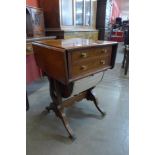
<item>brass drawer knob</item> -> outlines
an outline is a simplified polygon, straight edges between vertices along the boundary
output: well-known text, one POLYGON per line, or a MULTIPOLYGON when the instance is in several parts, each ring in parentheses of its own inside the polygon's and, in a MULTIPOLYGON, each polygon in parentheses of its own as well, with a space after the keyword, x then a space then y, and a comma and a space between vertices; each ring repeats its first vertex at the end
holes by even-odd
POLYGON ((102 49, 101 52, 107 53, 107 49, 102 49))
POLYGON ((81 53, 81 57, 86 58, 87 57, 87 53, 81 53))
POLYGON ((81 70, 87 70, 87 66, 83 65, 81 66, 81 70))
POLYGON ((100 63, 104 65, 105 64, 105 60, 101 60, 100 63))

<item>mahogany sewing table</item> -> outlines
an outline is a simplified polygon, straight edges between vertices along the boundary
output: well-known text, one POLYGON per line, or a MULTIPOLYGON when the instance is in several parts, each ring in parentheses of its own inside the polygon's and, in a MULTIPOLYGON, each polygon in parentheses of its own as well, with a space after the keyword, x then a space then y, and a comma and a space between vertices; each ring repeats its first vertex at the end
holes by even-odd
POLYGON ((73 93, 74 85, 78 80, 86 78, 92 75, 98 75, 97 73, 103 72, 108 69, 112 69, 114 67, 117 49, 117 42, 105 41, 95 41, 87 39, 78 38, 69 39, 47 40, 33 42, 33 49, 37 65, 43 70, 48 77, 49 81, 50 89, 50 95, 53 101, 50 105, 46 108, 48 111, 53 110, 57 116, 61 119, 71 139, 74 139, 75 137, 71 128, 70 127, 65 114, 64 109, 72 105, 75 101, 79 101, 85 98, 93 101, 96 107, 103 116, 106 114, 99 108, 96 97, 92 94, 92 90, 95 86, 89 88, 74 95, 70 95, 73 93), (66 98, 66 100, 63 99, 66 98))

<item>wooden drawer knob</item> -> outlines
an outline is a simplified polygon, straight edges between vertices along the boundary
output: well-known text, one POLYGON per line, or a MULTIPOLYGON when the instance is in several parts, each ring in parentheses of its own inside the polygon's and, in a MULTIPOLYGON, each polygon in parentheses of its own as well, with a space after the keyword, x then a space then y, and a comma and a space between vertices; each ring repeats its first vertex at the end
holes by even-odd
POLYGON ((81 66, 81 70, 87 70, 87 66, 83 65, 81 66))
POLYGON ((81 53, 81 57, 84 58, 88 57, 87 56, 87 53, 81 53))
POLYGON ((107 53, 107 49, 102 49, 101 52, 107 53))
POLYGON ((101 60, 100 63, 104 65, 105 64, 105 60, 101 60))

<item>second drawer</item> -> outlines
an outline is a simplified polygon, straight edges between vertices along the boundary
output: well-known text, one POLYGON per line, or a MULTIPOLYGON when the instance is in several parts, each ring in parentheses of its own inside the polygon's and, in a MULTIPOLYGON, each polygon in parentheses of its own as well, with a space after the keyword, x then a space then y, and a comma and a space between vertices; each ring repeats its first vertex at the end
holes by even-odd
POLYGON ((111 56, 107 56, 107 57, 96 58, 94 59, 90 59, 87 61, 80 61, 76 63, 75 63, 72 65, 71 74, 72 77, 80 76, 84 74, 91 73, 91 72, 106 68, 106 67, 110 66, 110 62, 111 56))

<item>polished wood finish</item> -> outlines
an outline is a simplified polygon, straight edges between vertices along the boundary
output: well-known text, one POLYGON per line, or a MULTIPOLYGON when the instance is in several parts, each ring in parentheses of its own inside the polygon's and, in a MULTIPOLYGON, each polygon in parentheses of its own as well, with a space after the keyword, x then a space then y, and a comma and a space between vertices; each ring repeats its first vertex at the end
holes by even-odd
POLYGON ((46 36, 56 36, 57 39, 64 39, 64 30, 63 30, 59 28, 46 28, 46 32, 45 30, 46 36))
POLYGON ((96 23, 96 27, 99 31, 98 39, 100 40, 104 40, 105 32, 105 22, 106 12, 106 8, 107 0, 98 0, 97 3, 97 8, 96 23))
POLYGON ((61 82, 62 83, 67 83, 68 78, 67 69, 66 54, 64 49, 59 49, 54 47, 50 47, 45 45, 39 45, 33 44, 33 48, 36 60, 37 65, 45 72, 46 72, 48 76, 53 78, 61 82))
POLYGON ((57 40, 46 40, 34 42, 33 45, 34 52, 38 66, 43 70, 51 77, 66 85, 69 83, 92 74, 105 70, 109 68, 113 68, 114 66, 116 56, 117 44, 116 42, 102 41, 95 41, 87 39, 73 38, 75 39, 57 40), (86 58, 81 57, 82 52, 87 54, 86 58), (91 62, 93 61, 94 63, 91 62))
POLYGON ((52 110, 54 111, 56 116, 60 118, 69 135, 69 137, 73 140, 77 139, 73 131, 70 126, 67 118, 65 112, 64 113, 65 108, 67 108, 71 106, 76 102, 81 100, 85 98, 88 100, 92 100, 95 105, 97 109, 101 114, 103 116, 105 116, 105 112, 104 112, 99 108, 98 103, 96 99, 96 98, 91 91, 94 88, 89 89, 74 96, 64 101, 62 101, 61 90, 60 83, 59 85, 58 81, 51 79, 53 78, 48 78, 49 80, 50 88, 49 86, 50 91, 50 95, 53 101, 46 109, 49 113, 51 109, 52 110))
POLYGON ((60 118, 68 133, 70 138, 73 140, 75 139, 74 133, 73 132, 69 125, 69 123, 67 119, 64 111, 64 107, 62 106, 63 102, 62 103, 61 89, 59 83, 55 80, 51 79, 53 78, 48 78, 49 80, 50 88, 49 86, 50 90, 50 95, 53 101, 48 108, 47 106, 46 108, 48 111, 53 110, 55 112, 56 116, 60 118))
POLYGON ((73 65, 71 72, 71 78, 75 78, 79 76, 81 76, 87 73, 88 73, 88 74, 97 70, 102 69, 109 67, 110 69, 110 64, 111 54, 110 56, 104 57, 94 57, 87 59, 83 61, 83 60, 75 62, 72 62, 72 67, 73 65))
POLYGON ((99 104, 96 98, 96 96, 92 93, 92 89, 94 89, 92 88, 88 90, 87 91, 87 97, 86 95, 87 100, 89 100, 93 101, 93 102, 95 105, 97 109, 101 114, 103 116, 105 116, 106 113, 101 110, 99 106, 99 104))
POLYGON ((42 8, 44 13, 45 27, 48 28, 60 28, 60 13, 59 4, 59 0, 39 0, 39 4, 41 8, 42 8))
POLYGON ((80 61, 96 57, 96 56, 99 57, 105 57, 111 55, 112 49, 111 45, 110 47, 108 46, 109 47, 96 48, 86 49, 74 51, 72 54, 72 61, 77 62, 75 61, 80 61))
POLYGON ((30 55, 33 54, 32 42, 42 40, 56 39, 56 37, 55 36, 51 36, 49 37, 31 37, 26 39, 26 55, 30 55))
POLYGON ((111 46, 116 45, 119 43, 112 41, 98 41, 100 40, 95 41, 90 39, 78 38, 72 38, 70 39, 65 39, 49 40, 51 39, 47 40, 39 41, 34 42, 34 45, 39 45, 40 43, 40 47, 42 45, 46 45, 50 47, 56 47, 62 49, 69 50, 70 52, 74 52, 77 48, 78 50, 83 49, 92 48, 94 47, 99 48, 99 47, 101 48, 107 46, 111 46))
POLYGON ((117 47, 117 42, 101 41, 95 41, 87 39, 73 38, 75 39, 57 40, 51 40, 37 41, 33 43, 33 48, 37 64, 44 71, 48 77, 50 86, 50 94, 53 102, 46 108, 48 111, 53 110, 58 117, 60 118, 66 129, 71 139, 75 139, 75 136, 70 126, 65 114, 64 110, 69 107, 75 103, 75 101, 79 101, 85 98, 92 101, 100 113, 104 116, 105 114, 99 107, 95 96, 93 95, 92 90, 94 88, 91 88, 73 96, 71 96, 74 87, 74 83, 77 80, 94 74, 114 67, 116 55, 117 47), (67 98, 62 102, 62 97, 67 98))

